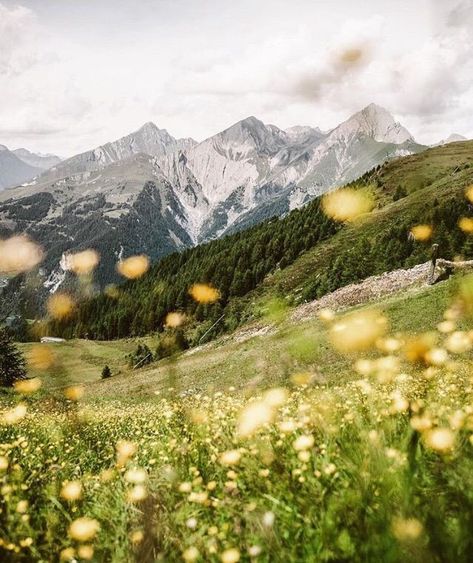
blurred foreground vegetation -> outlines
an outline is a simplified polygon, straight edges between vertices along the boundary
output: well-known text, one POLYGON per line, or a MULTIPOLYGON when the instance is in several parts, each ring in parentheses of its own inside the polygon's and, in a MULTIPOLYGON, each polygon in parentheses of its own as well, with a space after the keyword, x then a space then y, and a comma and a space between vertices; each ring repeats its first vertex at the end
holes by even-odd
MULTIPOLYGON (((4 395, 0 434, 0 554, 4 561, 224 561, 352 561, 395 562, 470 561, 473 550, 473 422, 471 354, 471 281, 462 277, 422 290, 335 316, 324 310, 318 320, 292 327, 283 320, 274 334, 226 344, 163 361, 161 366, 115 375, 101 382, 97 360, 96 384, 70 387, 41 390, 31 383, 4 395)), ((47 359, 34 375, 48 379, 47 359)), ((56 356, 75 345, 71 342, 54 348, 56 356)), ((114 351, 101 355, 108 362, 120 342, 110 343, 114 351)))

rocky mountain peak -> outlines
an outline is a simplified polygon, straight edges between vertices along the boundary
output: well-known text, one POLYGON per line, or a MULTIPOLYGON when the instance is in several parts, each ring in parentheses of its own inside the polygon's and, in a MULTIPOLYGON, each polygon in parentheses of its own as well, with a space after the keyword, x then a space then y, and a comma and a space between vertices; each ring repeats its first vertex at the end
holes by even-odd
POLYGON ((341 137, 350 138, 359 134, 363 134, 379 142, 401 144, 407 141, 414 141, 413 137, 408 130, 395 120, 391 113, 384 108, 376 104, 372 103, 353 115, 334 130, 332 131, 331 135, 335 135, 337 139, 341 137))

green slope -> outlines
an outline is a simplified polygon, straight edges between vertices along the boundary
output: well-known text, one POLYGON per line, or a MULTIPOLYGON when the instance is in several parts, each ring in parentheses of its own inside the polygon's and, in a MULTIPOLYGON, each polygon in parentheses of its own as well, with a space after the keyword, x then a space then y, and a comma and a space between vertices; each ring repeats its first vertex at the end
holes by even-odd
MULTIPOLYGON (((357 376, 351 368, 354 358, 337 353, 327 342, 325 324, 315 318, 296 324, 286 319, 268 329, 261 329, 261 323, 216 340, 200 348, 188 351, 137 370, 130 370, 126 356, 141 342, 153 348, 157 343, 157 337, 95 342, 86 340, 74 340, 49 346, 55 357, 54 366, 45 372, 34 370, 29 374, 41 377, 48 389, 60 388, 72 384, 85 383, 89 399, 103 398, 133 400, 153 397, 155 392, 170 394, 221 391, 233 386, 245 392, 274 385, 287 384, 289 376, 299 370, 310 370, 318 374, 318 381, 329 384, 345 382, 357 376), (112 368, 113 377, 105 382, 100 379, 101 369, 106 363, 112 368)), ((434 330, 442 319, 443 313, 456 297, 460 275, 438 284, 410 290, 355 308, 362 310, 374 309, 383 311, 389 320, 392 334, 400 333, 415 334, 434 330)), ((36 344, 30 343, 20 345, 28 358, 36 344)), ((471 327, 467 318, 458 327, 467 329, 471 327)))
POLYGON ((257 315, 255 301, 278 295, 293 303, 315 298, 347 284, 378 273, 423 262, 428 259, 430 244, 417 243, 409 237, 410 227, 420 223, 428 223, 434 226, 433 242, 439 243, 441 255, 448 258, 470 253, 471 242, 457 226, 458 219, 470 213, 469 204, 464 195, 465 188, 473 182, 473 142, 462 142, 431 149, 420 154, 394 160, 366 174, 352 185, 362 188, 368 186, 375 193, 376 209, 355 224, 339 226, 325 217, 317 200, 279 220, 268 221, 251 229, 164 259, 140 280, 124 285, 117 300, 102 295, 84 303, 68 322, 52 325, 52 331, 69 337, 87 335, 99 339, 148 334, 162 328, 166 313, 177 309, 185 311, 191 320, 185 331, 191 345, 198 343, 205 332, 223 315, 223 319, 205 338, 210 338, 223 331, 230 331, 257 315), (194 282, 209 282, 221 291, 221 301, 211 306, 196 305, 188 295, 188 289, 194 282))
POLYGON ((302 293, 304 299, 315 298, 350 282, 361 280, 368 276, 404 266, 411 266, 429 259, 430 243, 439 243, 441 256, 452 258, 457 254, 466 254, 468 250, 468 239, 457 226, 458 218, 472 212, 464 196, 465 188, 473 182, 473 141, 438 147, 413 156, 405 157, 385 164, 374 177, 377 187, 378 207, 362 220, 354 224, 346 226, 327 241, 315 246, 292 264, 265 281, 259 292, 298 296, 302 293), (408 242, 410 227, 421 223, 430 223, 434 228, 432 240, 427 244, 408 242), (397 201, 392 200, 398 188, 403 188, 409 195, 397 201), (343 281, 344 269, 347 280, 343 281))

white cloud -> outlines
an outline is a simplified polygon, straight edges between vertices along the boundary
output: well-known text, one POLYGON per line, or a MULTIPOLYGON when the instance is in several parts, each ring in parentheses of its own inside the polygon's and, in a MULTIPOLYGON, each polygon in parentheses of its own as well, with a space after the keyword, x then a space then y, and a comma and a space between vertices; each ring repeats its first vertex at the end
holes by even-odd
POLYGON ((242 0, 237 3, 224 3, 213 0, 148 0, 137 5, 131 0, 76 3, 47 0, 18 0, 23 6, 0 0, 0 143, 13 147, 24 145, 37 150, 71 154, 121 136, 151 119, 177 136, 203 138, 250 114, 283 127, 298 124, 319 125, 326 130, 373 100, 390 110, 423 142, 432 142, 455 131, 473 137, 472 107, 473 67, 469 56, 472 51, 472 32, 467 26, 472 0, 453 2, 441 0, 396 1, 366 0, 362 5, 348 0, 294 0, 290 9, 284 0, 242 0))
POLYGON ((19 73, 34 63, 36 58, 29 46, 31 36, 35 33, 35 20, 33 12, 29 9, 21 6, 17 6, 10 9, 0 3, 0 75, 6 75, 11 76, 19 73))

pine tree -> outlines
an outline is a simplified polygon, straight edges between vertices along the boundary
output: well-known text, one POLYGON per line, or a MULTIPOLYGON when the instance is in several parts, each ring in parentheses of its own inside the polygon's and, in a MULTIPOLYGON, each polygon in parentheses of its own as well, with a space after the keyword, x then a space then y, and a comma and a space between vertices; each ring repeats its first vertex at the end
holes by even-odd
POLYGON ((110 377, 111 377, 111 371, 108 365, 105 365, 102 371, 101 375, 102 379, 106 379, 110 377))
POLYGON ((6 387, 11 387, 15 382, 26 378, 26 363, 21 353, 15 345, 12 338, 5 329, 0 328, 0 385, 6 387))

